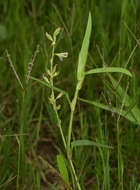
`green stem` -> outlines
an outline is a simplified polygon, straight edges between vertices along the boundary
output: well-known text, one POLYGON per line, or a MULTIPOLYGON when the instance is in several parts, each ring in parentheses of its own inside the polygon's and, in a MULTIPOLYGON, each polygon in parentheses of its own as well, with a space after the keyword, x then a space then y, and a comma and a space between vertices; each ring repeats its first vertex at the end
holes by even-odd
POLYGON ((121 151, 121 143, 120 134, 119 121, 117 121, 117 138, 118 152, 118 176, 119 190, 123 190, 123 163, 121 151))
POLYGON ((71 141, 72 127, 73 120, 75 109, 78 96, 79 90, 76 88, 75 94, 72 102, 71 109, 70 119, 68 132, 68 136, 67 149, 67 154, 71 167, 73 173, 78 189, 79 190, 81 190, 80 184, 76 174, 74 166, 72 161, 71 148, 70 143, 71 141))
POLYGON ((70 149, 71 149, 70 145, 71 141, 72 129, 73 120, 75 109, 78 96, 79 90, 76 89, 73 100, 72 99, 71 110, 70 119, 69 123, 68 134, 67 149, 67 152, 70 157, 70 149))
POLYGON ((24 116, 24 112, 25 96, 25 90, 23 90, 22 95, 22 103, 21 107, 20 120, 20 133, 19 131, 20 137, 18 142, 19 146, 18 161, 18 168, 17 181, 16 188, 19 189, 19 184, 20 176, 22 173, 22 184, 24 180, 25 161, 25 157, 24 146, 24 135, 23 137, 24 130, 24 122, 23 120, 24 116))
POLYGON ((80 88, 81 89, 84 78, 84 77, 79 81, 77 83, 76 90, 74 96, 73 101, 72 99, 71 108, 70 119, 69 124, 68 135, 67 148, 67 152, 69 156, 70 156, 70 154, 71 150, 70 152, 71 147, 70 144, 71 142, 72 128, 74 114, 77 101, 79 92, 80 88))
POLYGON ((18 144, 19 148, 18 155, 18 169, 17 174, 16 187, 17 190, 19 189, 19 185, 20 171, 20 151, 21 153, 20 146, 20 142, 18 138, 18 136, 16 136, 16 137, 18 144))
POLYGON ((72 129, 73 119, 76 105, 78 97, 79 91, 81 88, 83 80, 79 81, 78 82, 76 88, 76 89, 73 100, 72 99, 71 107, 71 111, 69 125, 68 134, 67 149, 67 154, 71 167, 73 173, 78 189, 79 190, 81 190, 80 184, 76 174, 74 166, 72 161, 71 148, 71 143, 72 129))
POLYGON ((69 158, 69 160, 73 174, 75 178, 76 184, 78 188, 78 190, 81 190, 81 187, 79 181, 77 177, 73 163, 71 158, 69 158))
POLYGON ((53 76, 53 66, 54 58, 55 44, 53 46, 51 60, 51 65, 50 70, 52 74, 50 77, 50 83, 52 87, 52 96, 51 94, 53 101, 53 108, 55 112, 58 123, 58 128, 59 128, 63 143, 65 148, 66 148, 66 141, 63 134, 61 123, 61 121, 58 114, 57 108, 56 101, 54 93, 54 89, 53 85, 54 87, 53 76))

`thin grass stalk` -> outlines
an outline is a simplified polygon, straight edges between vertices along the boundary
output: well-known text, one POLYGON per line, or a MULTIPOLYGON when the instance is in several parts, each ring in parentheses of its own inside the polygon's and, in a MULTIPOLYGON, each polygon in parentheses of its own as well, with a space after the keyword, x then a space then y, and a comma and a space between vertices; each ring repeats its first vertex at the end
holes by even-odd
MULTIPOLYGON (((50 78, 50 83, 52 88, 51 97, 53 100, 53 105, 52 103, 53 107, 53 108, 55 112, 58 124, 58 128, 59 128, 63 143, 65 148, 66 148, 66 143, 64 135, 62 130, 61 121, 58 114, 57 108, 56 101, 54 93, 54 88, 53 75, 51 75, 50 78)), ((51 57, 50 68, 52 74, 53 72, 53 64, 54 58, 55 52, 54 54, 55 50, 55 44, 54 44, 52 49, 52 53, 51 57)))
POLYGON ((36 137, 36 139, 34 145, 35 147, 37 145, 40 138, 40 130, 42 119, 43 112, 42 114, 43 110, 43 106, 44 96, 44 87, 43 87, 41 101, 41 105, 39 118, 37 126, 36 137))
POLYGON ((20 142, 18 136, 16 136, 17 142, 19 147, 18 156, 18 168, 16 182, 16 189, 18 190, 19 189, 19 185, 20 171, 20 142))
POLYGON ((72 171, 74 175, 75 179, 78 189, 79 190, 81 190, 81 187, 77 176, 73 165, 72 159, 71 144, 70 145, 71 141, 72 131, 73 119, 76 105, 78 97, 79 91, 78 85, 77 85, 73 100, 72 99, 71 109, 70 118, 68 131, 68 135, 67 148, 67 154, 71 167, 72 171))
POLYGON ((69 160, 72 171, 73 172, 76 183, 78 190, 81 190, 81 188, 78 177, 77 177, 73 163, 71 158, 69 158, 69 160))
POLYGON ((24 142, 24 134, 23 136, 24 130, 24 122, 23 120, 24 116, 24 112, 25 96, 25 88, 24 88, 20 79, 15 69, 9 54, 7 49, 6 52, 8 60, 9 63, 13 73, 20 86, 22 90, 22 101, 21 105, 20 120, 20 127, 19 136, 20 134, 19 140, 17 137, 17 141, 19 145, 18 162, 18 170, 17 179, 16 188, 19 189, 19 188, 20 176, 22 180, 22 184, 24 184, 25 170, 25 159, 24 142))
POLYGON ((14 75, 20 86, 23 91, 24 89, 24 88, 20 79, 15 69, 10 56, 8 52, 8 50, 6 50, 6 54, 8 59, 9 64, 14 75))
POLYGON ((122 103, 122 105, 120 109, 120 113, 117 120, 117 136, 118 152, 118 176, 119 190, 123 190, 124 189, 123 186, 123 172, 124 174, 123 160, 121 150, 121 141, 120 137, 121 131, 119 124, 120 120, 120 117, 124 107, 127 94, 127 93, 129 86, 129 82, 128 82, 125 92, 124 97, 122 103))
POLYGON ((71 144, 70 146, 71 140, 72 130, 73 120, 75 109, 77 101, 79 91, 76 87, 76 89, 73 100, 72 101, 71 109, 70 118, 68 132, 68 136, 67 147, 67 151, 69 157, 71 154, 71 144))
POLYGON ((124 170, 123 167, 124 169, 123 164, 123 160, 121 150, 121 142, 120 135, 121 131, 120 130, 119 121, 117 121, 117 143, 118 147, 117 145, 118 157, 118 188, 119 190, 123 190, 124 189, 123 186, 123 176, 124 170))
POLYGON ((32 66, 33 68, 34 62, 36 57, 39 52, 39 47, 41 46, 37 45, 36 49, 33 55, 32 56, 32 57, 28 65, 28 68, 26 76, 26 80, 25 84, 26 82, 26 87, 27 87, 30 77, 30 75, 32 70, 32 66))
POLYGON ((22 135, 24 132, 24 116, 25 100, 25 92, 26 94, 25 89, 22 93, 22 103, 21 107, 20 120, 20 133, 19 131, 20 137, 19 139, 20 143, 20 159, 19 157, 20 161, 20 165, 21 163, 20 168, 21 168, 20 171, 21 176, 22 180, 23 185, 24 184, 25 164, 25 153, 24 140, 24 136, 22 135))

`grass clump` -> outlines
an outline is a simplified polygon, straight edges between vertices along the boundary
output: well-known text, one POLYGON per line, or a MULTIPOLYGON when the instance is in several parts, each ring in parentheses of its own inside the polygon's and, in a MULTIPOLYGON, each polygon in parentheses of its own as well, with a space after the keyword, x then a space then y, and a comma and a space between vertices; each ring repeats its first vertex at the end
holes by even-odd
POLYGON ((1 89, 0 98, 0 120, 1 132, 0 159, 1 168, 0 171, 0 188, 3 189, 72 189, 76 189, 80 190, 89 189, 119 190, 132 189, 139 190, 139 138, 140 112, 138 100, 139 94, 139 81, 138 72, 139 66, 138 62, 139 58, 139 34, 138 30, 139 16, 139 3, 133 0, 129 1, 125 0, 122 2, 117 0, 111 1, 104 0, 101 2, 95 0, 83 2, 83 0, 62 2, 53 1, 46 4, 45 1, 28 2, 15 0, 15 4, 5 1, 0 2, 0 6, 2 13, 0 17, 4 21, 0 26, 0 40, 2 44, 1 48, 0 63, 1 67, 0 74, 0 85, 1 89), (16 79, 12 76, 9 66, 9 64, 16 79), (5 57, 4 49, 8 49, 5 57), (31 55, 35 48, 35 53, 31 55))

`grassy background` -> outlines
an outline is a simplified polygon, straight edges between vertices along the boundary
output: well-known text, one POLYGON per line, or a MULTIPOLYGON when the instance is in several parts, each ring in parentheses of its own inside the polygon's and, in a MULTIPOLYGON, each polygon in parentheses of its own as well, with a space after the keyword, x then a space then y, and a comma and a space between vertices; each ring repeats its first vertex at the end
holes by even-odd
MULTIPOLYGON (((36 57, 31 75, 41 79, 46 68, 48 68, 51 48, 49 43, 45 35, 45 32, 52 34, 57 27, 63 28, 57 43, 57 52, 63 52, 67 51, 69 54, 68 58, 61 62, 57 59, 56 60, 60 74, 55 83, 56 86, 67 91, 72 98, 75 89, 77 62, 87 22, 89 10, 91 11, 93 25, 88 60, 87 65, 87 69, 105 66, 126 67, 127 62, 133 50, 135 50, 127 66, 133 75, 131 80, 124 76, 117 86, 122 87, 124 91, 119 94, 118 90, 113 88, 111 81, 106 74, 91 76, 86 77, 83 88, 80 92, 80 97, 90 100, 99 101, 110 106, 109 112, 79 101, 77 105, 73 125, 73 139, 90 139, 100 143, 112 145, 114 148, 110 150, 97 147, 81 147, 75 148, 73 158, 75 167, 83 190, 97 189, 98 190, 134 189, 136 190, 140 189, 140 132, 139 127, 140 123, 135 114, 139 114, 140 75, 139 70, 139 41, 140 28, 139 24, 140 20, 140 5, 139 1, 127 0, 116 0, 110 1, 106 0, 98 1, 100 0, 53 1, 38 0, 34 1, 15 0, 11 1, 5 0, 1 0, 0 5, 0 83, 0 189, 30 189, 34 190, 45 189, 64 189, 64 184, 59 174, 56 162, 56 155, 60 152, 65 154, 58 128, 56 126, 56 119, 51 105, 48 100, 50 93, 49 89, 34 81, 30 80, 24 104, 22 98, 22 92, 9 66, 5 51, 7 48, 11 57, 13 64, 23 83, 25 83, 25 77, 29 62, 38 43, 40 46, 40 51, 36 57), (111 106, 121 108, 125 92, 129 95, 127 106, 124 102, 124 108, 129 112, 138 105, 137 111, 132 113, 136 121, 131 123, 127 118, 122 117, 118 125, 116 119, 119 115, 111 113, 111 106), (20 169, 18 168, 19 154, 20 150, 22 152, 21 157, 20 169), (15 136, 20 133, 21 124, 23 127, 22 136, 15 136), (17 176, 21 183, 17 186, 17 176), (22 145, 18 143, 20 138, 22 138, 22 145), (129 90, 126 89, 129 80, 129 90)), ((66 99, 62 98, 60 102, 62 106, 60 113, 64 134, 67 136, 69 117, 69 108, 66 99)), ((120 78, 120 74, 111 74, 118 82, 120 78)), ((66 160, 68 169, 69 166, 66 160)))

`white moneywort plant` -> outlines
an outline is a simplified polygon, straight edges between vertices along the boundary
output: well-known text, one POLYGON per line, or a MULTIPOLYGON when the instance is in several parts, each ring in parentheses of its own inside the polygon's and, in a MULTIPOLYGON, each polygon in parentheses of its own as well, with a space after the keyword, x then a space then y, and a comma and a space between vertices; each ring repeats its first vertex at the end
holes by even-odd
MULTIPOLYGON (((69 161, 72 172, 72 174, 75 180, 78 190, 82 190, 81 189, 74 167, 71 157, 68 151, 68 148, 67 143, 64 136, 61 123, 61 120, 58 112, 61 107, 61 104, 57 105, 57 100, 61 98, 65 94, 71 107, 72 104, 69 98, 69 97, 65 91, 60 90, 60 92, 56 97, 54 91, 56 89, 54 85, 54 78, 59 75, 59 72, 57 71, 57 67, 56 63, 54 66, 54 59, 56 55, 60 60, 61 61, 63 61, 63 59, 68 57, 68 52, 56 53, 55 52, 55 48, 57 37, 57 36, 60 32, 61 28, 57 28, 52 36, 48 33, 46 31, 46 36, 51 42, 52 47, 52 51, 50 61, 50 67, 51 68, 47 69, 47 76, 43 74, 43 78, 47 84, 48 84, 51 89, 51 94, 49 98, 49 100, 53 107, 53 109, 55 113, 57 121, 57 125, 60 131, 60 132, 65 149, 67 153, 67 157, 69 161)), ((63 179, 69 188, 70 186, 69 177, 68 173, 63 156, 64 155, 60 154, 58 155, 57 156, 57 162, 60 173, 60 175, 63 179)))
MULTIPOLYGON (((108 73, 118 72, 126 75, 132 78, 132 74, 126 69, 118 67, 107 67, 95 68, 88 71, 86 71, 86 65, 90 40, 92 25, 91 13, 89 13, 88 21, 85 34, 82 45, 79 55, 77 73, 77 81, 74 95, 72 100, 70 100, 68 93, 63 90, 60 89, 55 87, 54 82, 54 78, 60 74, 57 70, 57 66, 58 65, 54 64, 54 59, 56 55, 62 62, 64 58, 68 57, 68 53, 66 52, 59 53, 55 53, 55 49, 57 37, 60 32, 61 29, 59 28, 56 29, 52 36, 48 33, 46 33, 46 37, 51 41, 52 49, 52 51, 50 61, 50 66, 47 70, 45 75, 43 75, 43 79, 45 80, 45 83, 38 79, 36 79, 32 77, 32 79, 44 84, 45 85, 50 88, 51 88, 51 94, 49 98, 49 100, 53 107, 53 109, 55 113, 57 121, 57 125, 59 129, 67 156, 68 161, 69 161, 72 178, 73 179, 75 180, 75 186, 76 184, 78 190, 81 190, 80 184, 77 176, 75 170, 72 159, 72 153, 73 147, 78 146, 94 146, 106 148, 112 148, 110 146, 94 142, 87 139, 86 140, 80 139, 82 140, 75 140, 71 142, 71 139, 73 127, 73 120, 77 102, 78 101, 79 91, 81 90, 83 83, 84 79, 87 75, 101 73, 106 73, 110 76, 112 76, 108 73), (69 122, 67 138, 67 142, 66 140, 62 129, 61 121, 58 110, 60 110, 61 106, 57 104, 57 100, 61 98, 63 95, 66 97, 70 106, 69 122), (55 91, 59 92, 59 93, 56 97, 55 93, 55 91)), ((57 157, 57 163, 60 173, 60 175, 67 186, 68 188, 66 189, 71 189, 71 184, 69 180, 68 170, 67 169, 63 155, 60 153, 57 157)), ((89 101, 79 98, 81 100, 89 103, 89 101)), ((98 108, 97 104, 96 105, 98 108)))

